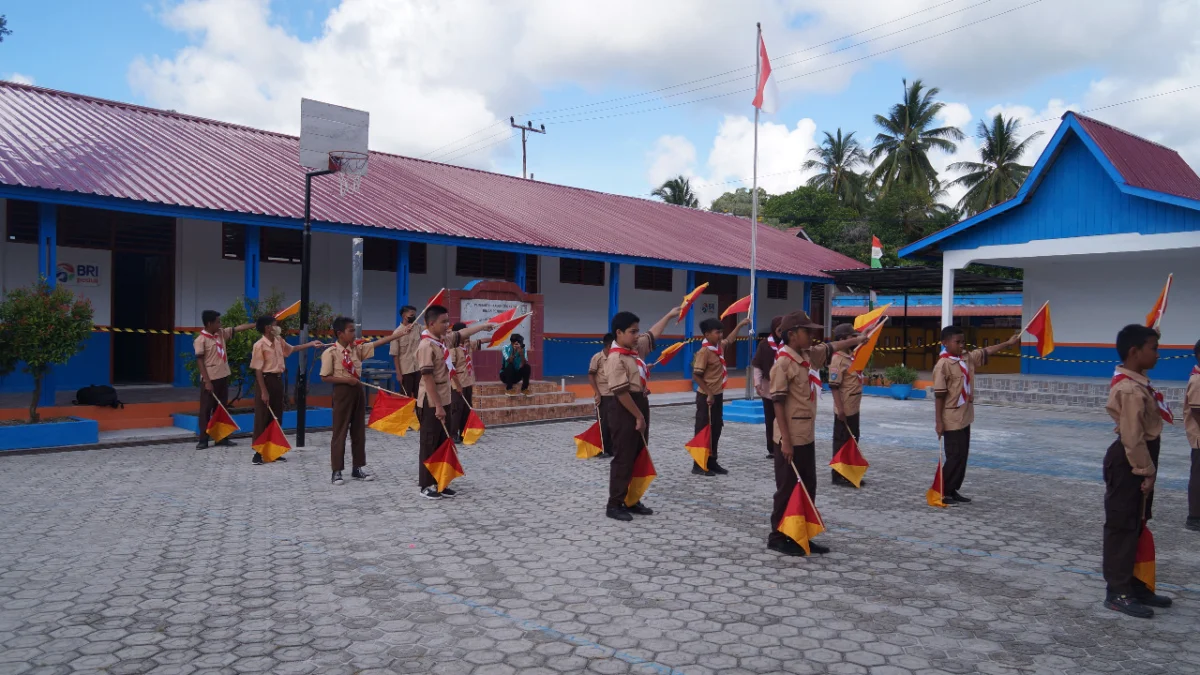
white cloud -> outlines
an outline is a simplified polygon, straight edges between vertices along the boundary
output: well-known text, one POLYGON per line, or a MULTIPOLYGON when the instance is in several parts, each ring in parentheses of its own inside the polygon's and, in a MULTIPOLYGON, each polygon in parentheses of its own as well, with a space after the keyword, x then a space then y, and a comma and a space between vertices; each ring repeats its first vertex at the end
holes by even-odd
POLYGON ((10 82, 27 85, 32 85, 36 82, 32 76, 22 74, 20 73, 14 72, 3 79, 10 82))
POLYGON ((689 140, 681 136, 662 136, 657 140, 653 149, 647 154, 651 163, 647 174, 651 185, 657 187, 667 180, 683 174, 686 178, 695 178, 694 169, 696 161, 696 148, 689 140))

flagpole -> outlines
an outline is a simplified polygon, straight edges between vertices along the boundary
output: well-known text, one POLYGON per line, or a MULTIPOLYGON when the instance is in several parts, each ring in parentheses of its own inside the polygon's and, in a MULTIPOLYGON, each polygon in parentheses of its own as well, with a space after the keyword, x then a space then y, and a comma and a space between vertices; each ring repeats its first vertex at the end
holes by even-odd
MULTIPOLYGON (((756 254, 758 207, 757 174, 758 133, 760 109, 755 105, 752 182, 751 245, 750 270, 750 305, 749 309, 751 346, 748 352, 748 361, 746 371, 744 394, 746 400, 753 400, 753 368, 752 359, 754 339, 757 335, 756 316, 756 254)), ((754 48, 756 57, 755 84, 758 86, 761 70, 761 23, 756 23, 756 39, 754 48)))

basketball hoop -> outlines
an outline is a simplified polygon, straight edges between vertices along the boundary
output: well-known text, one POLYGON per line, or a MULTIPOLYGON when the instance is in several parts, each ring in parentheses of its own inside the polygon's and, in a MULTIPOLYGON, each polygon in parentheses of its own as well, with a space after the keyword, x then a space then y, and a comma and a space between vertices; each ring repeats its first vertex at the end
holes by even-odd
POLYGON ((368 160, 368 154, 354 151, 330 151, 329 156, 329 169, 335 173, 338 179, 340 195, 344 196, 358 192, 363 178, 367 174, 368 160))

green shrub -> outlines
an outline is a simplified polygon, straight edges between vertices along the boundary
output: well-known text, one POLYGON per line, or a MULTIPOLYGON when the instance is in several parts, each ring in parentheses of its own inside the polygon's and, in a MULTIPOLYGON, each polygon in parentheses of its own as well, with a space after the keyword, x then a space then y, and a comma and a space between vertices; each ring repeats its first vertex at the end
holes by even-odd
POLYGON ((884 375, 885 379, 892 384, 905 384, 910 385, 914 383, 918 376, 918 371, 907 367, 903 365, 896 365, 885 368, 884 375))

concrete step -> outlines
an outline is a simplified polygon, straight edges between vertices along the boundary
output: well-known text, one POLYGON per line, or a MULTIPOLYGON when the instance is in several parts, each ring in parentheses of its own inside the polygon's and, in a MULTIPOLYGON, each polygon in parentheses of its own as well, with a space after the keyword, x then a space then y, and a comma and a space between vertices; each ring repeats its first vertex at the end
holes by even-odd
POLYGON ((573 404, 576 400, 576 396, 569 392, 554 391, 550 393, 533 393, 529 398, 519 394, 515 396, 509 396, 503 393, 483 396, 475 394, 473 405, 477 410, 483 410, 512 407, 525 407, 542 405, 565 404, 573 404))
MULTIPOLYGON (((474 394, 476 397, 500 395, 504 395, 505 391, 505 384, 498 382, 477 382, 474 386, 474 394)), ((544 381, 530 381, 530 389, 532 393, 552 393, 560 391, 560 385, 556 383, 544 381)), ((519 391, 520 385, 519 383, 514 387, 514 391, 519 391)))
POLYGON ((765 418, 761 400, 757 398, 749 400, 736 400, 725 403, 723 410, 724 421, 736 423, 757 424, 765 424, 765 418))
POLYGON ((524 423, 548 420, 554 420, 580 418, 593 418, 596 412, 593 404, 590 400, 576 403, 564 403, 544 405, 531 405, 486 409, 479 409, 478 412, 485 425, 496 425, 524 423))
MULTIPOLYGON (((1103 411, 1108 403, 1109 384, 1103 380, 1089 381, 1013 378, 978 376, 974 392, 975 402, 982 404, 1051 409, 1073 408, 1103 411)), ((1182 419, 1185 387, 1170 386, 1159 388, 1176 419, 1182 419)))

